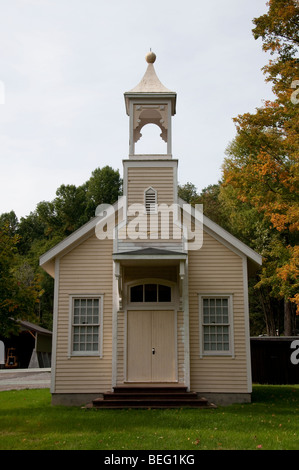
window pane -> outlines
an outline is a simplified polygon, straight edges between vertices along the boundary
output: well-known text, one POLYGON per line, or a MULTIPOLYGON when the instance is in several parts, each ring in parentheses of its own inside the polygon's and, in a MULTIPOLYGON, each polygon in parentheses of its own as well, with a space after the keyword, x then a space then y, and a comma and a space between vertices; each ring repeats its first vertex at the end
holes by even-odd
POLYGON ((226 298, 216 298, 203 298, 202 302, 203 310, 203 343, 204 351, 209 352, 213 351, 216 352, 230 351, 229 330, 228 322, 229 324, 228 299, 226 298))
POLYGON ((163 285, 159 285, 158 288, 158 301, 161 302, 170 302, 171 300, 171 288, 168 286, 163 285))
POLYGON ((145 302, 157 302, 157 284, 146 284, 144 285, 145 291, 145 302))
POLYGON ((74 299, 73 320, 73 343, 72 347, 74 352, 95 352, 99 350, 99 323, 100 313, 99 308, 100 306, 99 299, 88 298, 82 299, 74 299))
POLYGON ((136 285, 138 286, 131 287, 131 302, 143 302, 143 285, 136 285))

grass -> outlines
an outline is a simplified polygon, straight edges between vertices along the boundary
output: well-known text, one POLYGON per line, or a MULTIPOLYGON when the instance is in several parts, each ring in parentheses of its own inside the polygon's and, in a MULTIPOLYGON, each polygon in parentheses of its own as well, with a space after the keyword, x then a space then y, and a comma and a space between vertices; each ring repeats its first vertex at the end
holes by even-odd
POLYGON ((254 386, 251 404, 220 407, 216 409, 122 410, 107 410, 83 409, 79 407, 55 407, 51 405, 51 397, 48 389, 14 391, 0 392, 0 450, 9 450, 153 450, 213 450, 217 449, 236 450, 299 450, 299 385, 289 386, 254 386))

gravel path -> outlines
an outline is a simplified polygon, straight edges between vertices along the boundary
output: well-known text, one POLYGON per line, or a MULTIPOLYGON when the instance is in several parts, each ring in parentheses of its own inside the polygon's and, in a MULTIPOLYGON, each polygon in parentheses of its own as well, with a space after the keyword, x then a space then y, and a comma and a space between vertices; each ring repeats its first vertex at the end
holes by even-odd
POLYGON ((14 369, 16 370, 0 369, 0 391, 15 390, 39 388, 50 388, 51 373, 51 369, 14 369))

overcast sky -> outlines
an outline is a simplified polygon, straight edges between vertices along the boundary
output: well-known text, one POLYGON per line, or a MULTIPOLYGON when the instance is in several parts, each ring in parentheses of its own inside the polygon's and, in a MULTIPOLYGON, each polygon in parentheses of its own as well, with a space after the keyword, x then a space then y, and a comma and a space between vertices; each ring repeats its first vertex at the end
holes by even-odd
MULTIPOLYGON (((183 1, 173 0, 0 0, 0 152, 1 174, 0 214, 14 210, 19 219, 34 211, 39 201, 54 199, 57 188, 62 184, 80 185, 89 179, 93 170, 108 164, 122 173, 122 160, 129 157, 129 124, 125 109, 123 93, 138 85, 146 69, 145 55, 151 48, 156 54, 155 70, 162 83, 168 88, 177 92, 177 113, 173 119, 173 158, 179 158, 179 183, 193 182, 199 191, 219 181, 226 148, 235 135, 235 128, 232 118, 245 112, 252 112, 272 95, 270 84, 265 83, 261 68, 269 61, 269 56, 261 50, 261 41, 255 41, 252 34, 252 19, 267 11, 266 0, 187 0, 183 1)), ((146 128, 142 128, 146 143, 146 128)))

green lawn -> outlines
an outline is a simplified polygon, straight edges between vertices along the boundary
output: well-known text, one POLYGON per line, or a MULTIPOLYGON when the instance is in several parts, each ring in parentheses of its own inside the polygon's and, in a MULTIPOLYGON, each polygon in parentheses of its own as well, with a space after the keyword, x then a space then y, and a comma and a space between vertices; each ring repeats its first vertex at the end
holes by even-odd
POLYGON ((83 409, 79 407, 52 407, 49 389, 0 392, 0 450, 46 449, 85 450, 91 449, 120 450, 210 450, 219 449, 244 450, 248 449, 299 450, 299 385, 293 386, 254 386, 253 400, 251 404, 220 407, 216 409, 128 410, 107 410, 83 409))

